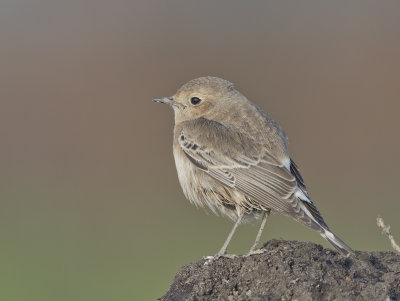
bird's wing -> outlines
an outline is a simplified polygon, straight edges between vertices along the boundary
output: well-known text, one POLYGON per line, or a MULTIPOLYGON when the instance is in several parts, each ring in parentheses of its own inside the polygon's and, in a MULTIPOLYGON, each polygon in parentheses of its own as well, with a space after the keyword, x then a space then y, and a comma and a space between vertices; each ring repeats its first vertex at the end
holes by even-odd
POLYGON ((182 149, 190 161, 218 181, 225 185, 239 190, 265 207, 290 215, 301 212, 298 198, 294 196, 297 186, 296 176, 268 152, 263 145, 245 135, 232 130, 217 122, 203 118, 199 118, 185 123, 177 138, 182 149))
POLYGON ((295 163, 291 159, 289 168, 280 162, 269 153, 263 145, 245 135, 231 130, 220 123, 202 118, 187 122, 183 125, 182 130, 177 137, 181 148, 191 162, 215 179, 224 185, 237 189, 264 207, 277 211, 289 216, 311 228, 317 231, 344 255, 354 254, 354 251, 334 234, 329 229, 318 210, 308 196, 304 182, 295 163))

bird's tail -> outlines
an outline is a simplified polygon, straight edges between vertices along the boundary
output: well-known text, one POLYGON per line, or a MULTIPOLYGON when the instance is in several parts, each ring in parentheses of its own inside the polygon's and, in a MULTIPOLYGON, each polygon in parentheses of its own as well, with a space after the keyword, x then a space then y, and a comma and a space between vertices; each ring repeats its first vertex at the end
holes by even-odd
POLYGON ((332 232, 326 229, 323 229, 320 233, 322 237, 326 239, 329 242, 343 255, 347 257, 351 256, 355 256, 355 253, 351 248, 332 232))
POLYGON ((300 211, 304 214, 296 216, 296 219, 314 230, 320 233, 320 235, 333 245, 341 254, 347 257, 351 256, 355 256, 355 252, 345 243, 342 240, 329 230, 329 228, 323 219, 320 213, 312 201, 299 189, 296 193, 297 199, 299 200, 298 204, 300 211))

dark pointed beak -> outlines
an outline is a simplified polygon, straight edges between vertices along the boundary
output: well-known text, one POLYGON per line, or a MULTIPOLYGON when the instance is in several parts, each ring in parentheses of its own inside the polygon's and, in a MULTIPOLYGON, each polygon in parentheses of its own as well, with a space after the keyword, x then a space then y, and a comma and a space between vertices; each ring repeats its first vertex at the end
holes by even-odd
POLYGON ((159 103, 168 104, 172 106, 177 104, 176 103, 173 99, 172 97, 165 97, 161 98, 156 98, 152 100, 159 103))

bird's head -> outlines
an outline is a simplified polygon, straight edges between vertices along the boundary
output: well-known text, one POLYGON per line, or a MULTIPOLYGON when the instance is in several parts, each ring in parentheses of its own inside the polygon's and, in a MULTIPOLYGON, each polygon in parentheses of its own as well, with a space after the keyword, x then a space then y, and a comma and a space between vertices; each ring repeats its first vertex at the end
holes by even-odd
POLYGON ((154 101, 171 105, 173 107, 175 114, 175 122, 180 122, 201 117, 212 117, 223 108, 227 106, 229 101, 231 101, 239 94, 234 88, 232 83, 221 78, 208 76, 194 79, 185 84, 171 97, 160 98, 154 99, 154 101))

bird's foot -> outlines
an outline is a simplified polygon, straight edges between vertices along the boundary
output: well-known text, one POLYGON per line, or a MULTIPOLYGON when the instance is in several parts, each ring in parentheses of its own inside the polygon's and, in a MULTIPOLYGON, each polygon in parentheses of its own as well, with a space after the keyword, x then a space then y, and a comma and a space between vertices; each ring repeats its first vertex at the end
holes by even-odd
POLYGON ((247 257, 248 257, 252 255, 262 254, 267 250, 263 249, 250 249, 250 251, 244 256, 247 257))
POLYGON ((232 259, 238 258, 240 256, 233 254, 221 254, 217 253, 217 254, 209 256, 204 256, 203 258, 205 261, 205 265, 209 264, 215 260, 219 259, 219 258, 223 257, 227 258, 232 259))

